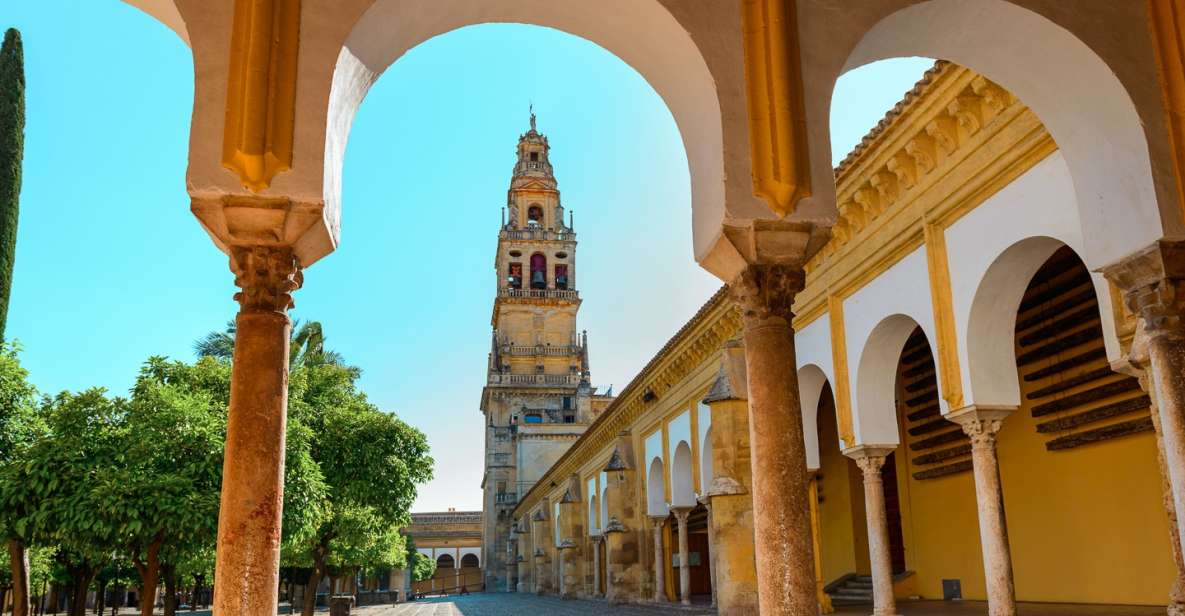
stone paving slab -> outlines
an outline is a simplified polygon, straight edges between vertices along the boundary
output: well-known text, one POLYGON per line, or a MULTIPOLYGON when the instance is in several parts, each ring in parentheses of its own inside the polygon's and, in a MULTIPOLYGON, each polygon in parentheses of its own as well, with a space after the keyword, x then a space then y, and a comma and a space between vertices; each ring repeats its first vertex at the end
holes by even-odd
POLYGON ((684 606, 630 605, 615 606, 602 601, 565 600, 557 598, 515 593, 482 593, 456 597, 424 599, 404 604, 355 608, 352 613, 361 616, 525 616, 537 614, 541 616, 577 616, 609 614, 626 616, 631 615, 698 616, 716 614, 716 610, 706 607, 684 606))
MULTIPOLYGON (((633 615, 689 616, 714 615, 716 610, 699 606, 685 607, 681 606, 635 605, 612 606, 603 601, 577 601, 515 593, 485 593, 464 596, 428 599, 403 604, 354 608, 353 613, 357 616, 536 616, 577 616, 609 614, 626 616, 633 615)), ((1165 607, 1089 605, 1022 603, 1018 605, 1018 616, 1164 616, 1165 607)), ((987 616, 986 603, 976 601, 954 602, 930 601, 910 601, 898 603, 898 612, 904 616, 987 616)), ((840 608, 834 616, 868 616, 871 610, 870 606, 840 608)))

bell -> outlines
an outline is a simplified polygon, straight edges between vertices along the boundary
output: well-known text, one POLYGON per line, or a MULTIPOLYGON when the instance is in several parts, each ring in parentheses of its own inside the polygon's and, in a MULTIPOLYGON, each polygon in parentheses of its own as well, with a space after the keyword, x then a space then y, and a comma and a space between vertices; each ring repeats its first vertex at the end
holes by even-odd
POLYGON ((546 287, 546 281, 544 276, 544 272, 537 270, 532 272, 531 283, 532 288, 541 289, 546 287))

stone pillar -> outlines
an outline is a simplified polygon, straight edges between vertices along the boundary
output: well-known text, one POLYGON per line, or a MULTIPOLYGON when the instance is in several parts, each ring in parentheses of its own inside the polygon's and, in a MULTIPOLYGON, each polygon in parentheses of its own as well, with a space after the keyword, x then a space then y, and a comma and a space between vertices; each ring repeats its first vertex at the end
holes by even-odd
POLYGON ((989 616, 1016 616, 1014 585, 996 447, 996 438, 1004 418, 1015 409, 1008 407, 987 408, 971 406, 950 413, 947 418, 958 423, 971 440, 973 470, 976 492, 979 524, 986 582, 989 616))
POLYGON ((644 519, 640 513, 632 438, 628 432, 618 434, 617 442, 609 461, 603 469, 607 483, 605 495, 608 520, 601 531, 605 546, 605 562, 604 583, 606 600, 611 604, 636 603, 647 599, 643 595, 644 582, 649 576, 644 563, 643 552, 645 540, 644 519))
POLYGON ((892 568, 889 547, 889 538, 884 491, 881 469, 894 446, 865 446, 854 447, 844 451, 845 455, 855 460, 863 474, 867 528, 869 544, 871 570, 873 582, 874 604, 873 616, 897 616, 893 591, 892 568))
POLYGON ((792 616, 815 616, 819 609, 815 591, 814 561, 809 508, 809 484, 795 358, 792 304, 795 296, 804 286, 804 273, 799 265, 748 265, 730 285, 734 299, 742 308, 749 408, 749 422, 753 478, 754 532, 760 613, 792 616))
POLYGON ((1154 391, 1150 386, 1147 371, 1140 371, 1139 380, 1142 388, 1148 393, 1151 400, 1151 417, 1157 440, 1157 451, 1158 464, 1161 472, 1162 500, 1170 526, 1169 533, 1172 555, 1177 575, 1170 590, 1167 612, 1168 616, 1185 616, 1185 560, 1182 553, 1182 548, 1178 533, 1178 519, 1164 453, 1164 434, 1160 419, 1159 410, 1154 391))
POLYGON ((559 547, 561 580, 560 591, 561 597, 565 599, 576 599, 580 597, 581 583, 581 576, 580 565, 581 557, 578 543, 573 539, 564 539, 559 547))
POLYGON ((515 584, 514 579, 517 573, 517 562, 516 555, 517 539, 512 536, 508 543, 506 574, 506 592, 515 592, 515 584))
POLYGON ((655 592, 654 597, 654 602, 666 602, 665 585, 665 558, 663 546, 663 527, 666 517, 660 516, 650 516, 653 524, 655 592))
POLYGON ((680 600, 683 605, 690 605, 691 601, 690 576, 690 569, 688 563, 688 535, 687 522, 691 507, 672 507, 671 510, 676 517, 679 555, 679 590, 680 600))
POLYGON ((723 345, 722 364, 716 379, 703 402, 709 406, 711 414, 712 479, 706 490, 709 509, 709 535, 712 554, 713 596, 719 613, 740 616, 757 615, 758 605, 752 502, 750 495, 751 477, 746 374, 743 347, 738 340, 730 340, 723 345))
POLYGON ((241 306, 236 319, 236 340, 233 361, 217 543, 217 556, 213 610, 218 616, 273 616, 278 602, 279 568, 287 402, 290 323, 287 310, 294 305, 290 294, 302 285, 302 273, 298 260, 289 248, 231 247, 230 265, 241 291, 234 296, 241 306))
POLYGON ((819 507, 817 468, 812 473, 810 483, 810 497, 812 536, 814 556, 816 593, 820 609, 820 614, 830 614, 835 611, 830 596, 825 590, 825 582, 823 578, 821 535, 821 524, 819 507))
POLYGON ((518 575, 518 579, 516 587, 517 592, 524 593, 531 591, 530 585, 531 583, 528 562, 522 553, 516 555, 516 563, 518 575))
POLYGON ((592 545, 593 586, 590 596, 597 596, 602 594, 601 559, 601 546, 604 540, 604 535, 600 535, 593 538, 592 545))
POLYGON ((1185 542, 1185 515, 1179 515, 1185 508, 1185 241, 1160 240, 1153 245, 1103 270, 1106 277, 1122 291, 1127 308, 1141 320, 1147 343, 1148 380, 1158 407, 1161 441, 1177 519, 1177 542, 1185 542))
POLYGON ((710 497, 705 496, 700 499, 701 504, 705 507, 707 514, 709 562, 711 590, 711 607, 717 607, 717 586, 718 582, 716 561, 715 531, 714 533, 713 517, 710 497))

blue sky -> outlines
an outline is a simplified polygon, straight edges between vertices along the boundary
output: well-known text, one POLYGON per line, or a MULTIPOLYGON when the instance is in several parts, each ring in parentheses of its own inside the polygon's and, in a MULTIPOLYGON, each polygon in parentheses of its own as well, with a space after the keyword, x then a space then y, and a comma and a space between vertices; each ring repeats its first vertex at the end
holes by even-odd
MULTIPOLYGON (((589 331, 594 383, 619 389, 719 285, 692 261, 687 166, 676 126, 661 100, 639 75, 611 54, 588 42, 553 30, 516 25, 471 27, 430 40, 402 57, 375 85, 355 120, 344 167, 342 246, 308 270, 293 316, 323 322, 331 346, 364 370, 362 386, 376 403, 426 431, 438 463, 436 480, 422 488, 416 510, 480 509, 482 421, 478 406, 489 342, 496 236, 518 135, 526 129, 528 101, 534 103, 540 130, 548 135, 564 204, 577 221, 582 327, 589 331)), ((192 67, 188 50, 174 33, 122 2, 10 1, 0 4, 0 27, 18 26, 25 38, 28 120, 16 271, 8 331, 24 345, 24 361, 42 392, 102 386, 124 394, 143 360, 154 353, 191 360, 193 341, 233 317, 236 307, 228 264, 189 212, 184 180, 192 92, 192 67)), ((839 160, 920 76, 932 61, 902 58, 850 72, 837 86, 832 131, 839 160)))

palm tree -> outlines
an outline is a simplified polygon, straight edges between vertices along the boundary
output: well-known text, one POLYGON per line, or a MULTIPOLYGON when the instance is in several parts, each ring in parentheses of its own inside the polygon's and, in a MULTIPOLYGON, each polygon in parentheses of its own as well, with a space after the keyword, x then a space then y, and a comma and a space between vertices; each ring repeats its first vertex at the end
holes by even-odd
MULTIPOLYGON (((293 323, 290 345, 290 368, 315 365, 343 365, 344 359, 338 352, 326 350, 322 325, 317 321, 302 322, 298 320, 293 323)), ((230 361, 233 357, 236 329, 235 321, 230 320, 224 331, 214 331, 194 342, 194 352, 199 357, 211 357, 230 361)))

